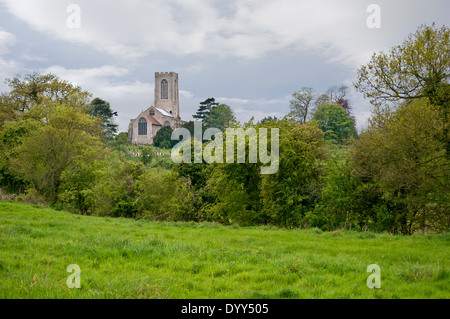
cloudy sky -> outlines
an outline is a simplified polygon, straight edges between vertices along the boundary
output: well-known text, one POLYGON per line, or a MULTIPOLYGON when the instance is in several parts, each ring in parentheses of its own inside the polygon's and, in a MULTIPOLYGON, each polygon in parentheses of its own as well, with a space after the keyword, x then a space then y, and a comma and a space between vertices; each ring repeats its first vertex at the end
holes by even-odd
MULTIPOLYGON (((126 131, 129 121, 153 103, 154 72, 179 72, 181 117, 190 121, 200 102, 211 96, 232 107, 240 121, 246 121, 253 115, 257 120, 269 115, 281 117, 288 113, 290 95, 304 86, 312 87, 319 92, 325 91, 329 86, 345 84, 351 86, 359 66, 368 62, 372 54, 399 44, 421 24, 450 25, 450 2, 446 0, 396 0, 392 1, 370 0, 134 0, 0 0, 0 79, 36 71, 43 73, 51 72, 110 102, 113 109, 119 112, 118 122, 122 131, 126 131), (381 28, 368 28, 367 21, 373 11, 368 12, 368 6, 375 3, 381 10, 381 28), (76 8, 81 9, 78 21, 76 8)), ((370 113, 370 104, 353 90, 350 97, 359 128, 363 127, 370 113)), ((0 93, 8 88, 1 82, 0 93)))

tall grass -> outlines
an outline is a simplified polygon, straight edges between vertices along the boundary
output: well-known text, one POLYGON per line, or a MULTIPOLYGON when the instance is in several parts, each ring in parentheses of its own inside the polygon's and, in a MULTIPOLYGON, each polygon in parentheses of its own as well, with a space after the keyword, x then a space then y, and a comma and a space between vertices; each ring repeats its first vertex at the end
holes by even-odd
POLYGON ((38 206, 4 202, 0 202, 0 298, 450 298, 449 254, 450 234, 401 236, 343 231, 329 233, 318 230, 290 230, 262 227, 244 228, 207 223, 171 223, 79 216, 38 206), (366 284, 367 268, 371 264, 378 264, 381 269, 381 289, 369 289, 366 284), (66 282, 68 277, 67 268, 72 263, 81 267, 81 289, 68 289, 66 282))

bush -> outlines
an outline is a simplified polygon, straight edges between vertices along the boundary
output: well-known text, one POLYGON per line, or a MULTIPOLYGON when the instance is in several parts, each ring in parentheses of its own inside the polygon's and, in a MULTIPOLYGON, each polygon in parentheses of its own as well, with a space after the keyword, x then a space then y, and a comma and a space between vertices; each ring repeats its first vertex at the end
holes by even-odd
POLYGON ((134 217, 138 214, 134 204, 138 195, 137 189, 137 185, 144 172, 144 167, 141 162, 124 161, 122 162, 116 162, 112 163, 99 173, 100 177, 98 182, 93 188, 93 194, 95 199, 94 208, 94 213, 100 216, 125 217, 134 217))

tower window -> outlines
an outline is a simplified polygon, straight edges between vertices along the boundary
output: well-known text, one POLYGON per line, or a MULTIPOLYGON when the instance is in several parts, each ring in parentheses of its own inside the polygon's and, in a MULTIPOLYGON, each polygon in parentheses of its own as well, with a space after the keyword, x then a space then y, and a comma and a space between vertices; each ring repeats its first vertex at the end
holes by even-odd
POLYGON ((138 135, 147 135, 147 120, 143 118, 141 118, 138 123, 138 135))
POLYGON ((161 99, 168 99, 168 83, 165 79, 161 81, 161 99))

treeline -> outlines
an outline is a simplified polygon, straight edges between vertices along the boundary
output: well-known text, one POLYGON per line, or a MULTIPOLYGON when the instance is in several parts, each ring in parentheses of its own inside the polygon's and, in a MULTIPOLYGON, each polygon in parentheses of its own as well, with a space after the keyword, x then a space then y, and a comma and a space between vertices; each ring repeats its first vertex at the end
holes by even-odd
MULTIPOLYGON (((450 227, 449 136, 448 109, 450 102, 449 65, 449 28, 436 29, 434 25, 421 27, 404 42, 389 53, 375 54, 369 64, 359 69, 356 88, 372 100, 374 108, 368 127, 358 137, 345 86, 330 88, 325 94, 316 94, 312 88, 304 88, 293 94, 290 113, 282 119, 266 118, 257 123, 252 120, 243 124, 237 122, 229 106, 217 103, 212 97, 202 102, 194 118, 202 121, 204 128, 218 127, 279 129, 279 170, 274 174, 262 176, 260 168, 268 164, 250 162, 231 164, 181 163, 167 169, 125 159, 121 154, 126 147, 126 137, 123 133, 115 136, 113 117, 117 115, 104 100, 92 99, 90 94, 52 75, 33 75, 6 80, 12 90, 0 96, 0 185, 3 191, 20 194, 16 199, 37 203, 46 203, 72 212, 91 215, 183 221, 213 221, 226 224, 253 225, 270 225, 293 228, 317 227, 328 231, 340 228, 410 234, 416 231, 446 231, 450 227)), ((159 132, 157 144, 167 148, 172 147, 171 128, 159 132)), ((203 149, 213 141, 202 141, 203 149)), ((251 142, 246 140, 247 153, 251 142)), ((193 130, 192 122, 185 127, 193 130)))

